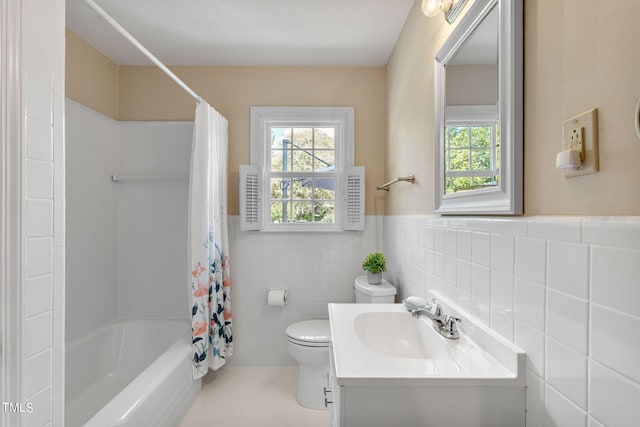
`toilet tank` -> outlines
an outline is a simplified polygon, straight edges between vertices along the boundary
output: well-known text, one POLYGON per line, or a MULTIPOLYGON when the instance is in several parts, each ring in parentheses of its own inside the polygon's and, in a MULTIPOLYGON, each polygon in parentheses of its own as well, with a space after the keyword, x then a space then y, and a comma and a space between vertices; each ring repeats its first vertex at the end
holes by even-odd
POLYGON ((356 303, 394 303, 396 292, 397 294, 396 288, 384 279, 380 284, 375 285, 368 283, 367 276, 363 275, 356 278, 355 283, 356 303))

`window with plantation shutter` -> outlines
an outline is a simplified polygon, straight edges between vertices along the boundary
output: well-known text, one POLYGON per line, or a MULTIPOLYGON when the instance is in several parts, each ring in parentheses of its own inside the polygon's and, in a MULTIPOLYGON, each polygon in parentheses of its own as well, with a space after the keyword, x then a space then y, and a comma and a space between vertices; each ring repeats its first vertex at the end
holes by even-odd
POLYGON ((352 107, 251 107, 251 166, 241 167, 240 182, 241 223, 243 230, 284 231, 326 231, 361 230, 364 226, 364 167, 352 169, 353 162, 354 112, 352 107))

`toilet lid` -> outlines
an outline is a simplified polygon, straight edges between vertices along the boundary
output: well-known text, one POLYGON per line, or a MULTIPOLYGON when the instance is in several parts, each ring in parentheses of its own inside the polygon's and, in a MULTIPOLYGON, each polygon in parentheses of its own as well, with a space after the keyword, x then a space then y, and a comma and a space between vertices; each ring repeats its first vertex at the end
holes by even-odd
POLYGON ((385 280, 383 278, 381 283, 375 285, 368 283, 367 276, 363 275, 357 277, 355 281, 355 289, 360 292, 367 295, 376 297, 396 295, 397 291, 395 287, 385 280))
POLYGON ((286 333, 289 338, 304 343, 323 343, 327 344, 331 342, 331 334, 328 320, 308 320, 294 323, 290 325, 286 329, 286 333))

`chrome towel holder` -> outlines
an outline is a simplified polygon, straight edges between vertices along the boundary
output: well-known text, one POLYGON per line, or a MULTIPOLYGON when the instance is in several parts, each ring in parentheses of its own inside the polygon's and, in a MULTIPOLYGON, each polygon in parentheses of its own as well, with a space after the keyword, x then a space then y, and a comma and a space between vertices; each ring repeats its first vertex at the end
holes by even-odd
POLYGON ((411 184, 415 183, 415 175, 410 175, 412 176, 400 177, 396 178, 396 179, 386 183, 377 187, 377 190, 383 190, 388 192, 391 185, 402 181, 403 182, 410 182, 411 184))

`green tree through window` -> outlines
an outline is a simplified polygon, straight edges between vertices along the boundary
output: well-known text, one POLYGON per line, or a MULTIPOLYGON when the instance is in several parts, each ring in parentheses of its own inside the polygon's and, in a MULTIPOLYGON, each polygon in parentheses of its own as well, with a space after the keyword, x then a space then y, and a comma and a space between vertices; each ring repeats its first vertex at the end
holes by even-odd
POLYGON ((335 158, 336 152, 335 127, 271 127, 271 161, 270 166, 272 174, 270 185, 270 217, 272 223, 335 223, 335 158))
POLYGON ((445 193, 449 194, 457 192, 495 186, 499 184, 500 149, 499 144, 499 126, 494 123, 486 124, 459 124, 446 126, 445 175, 445 193))

